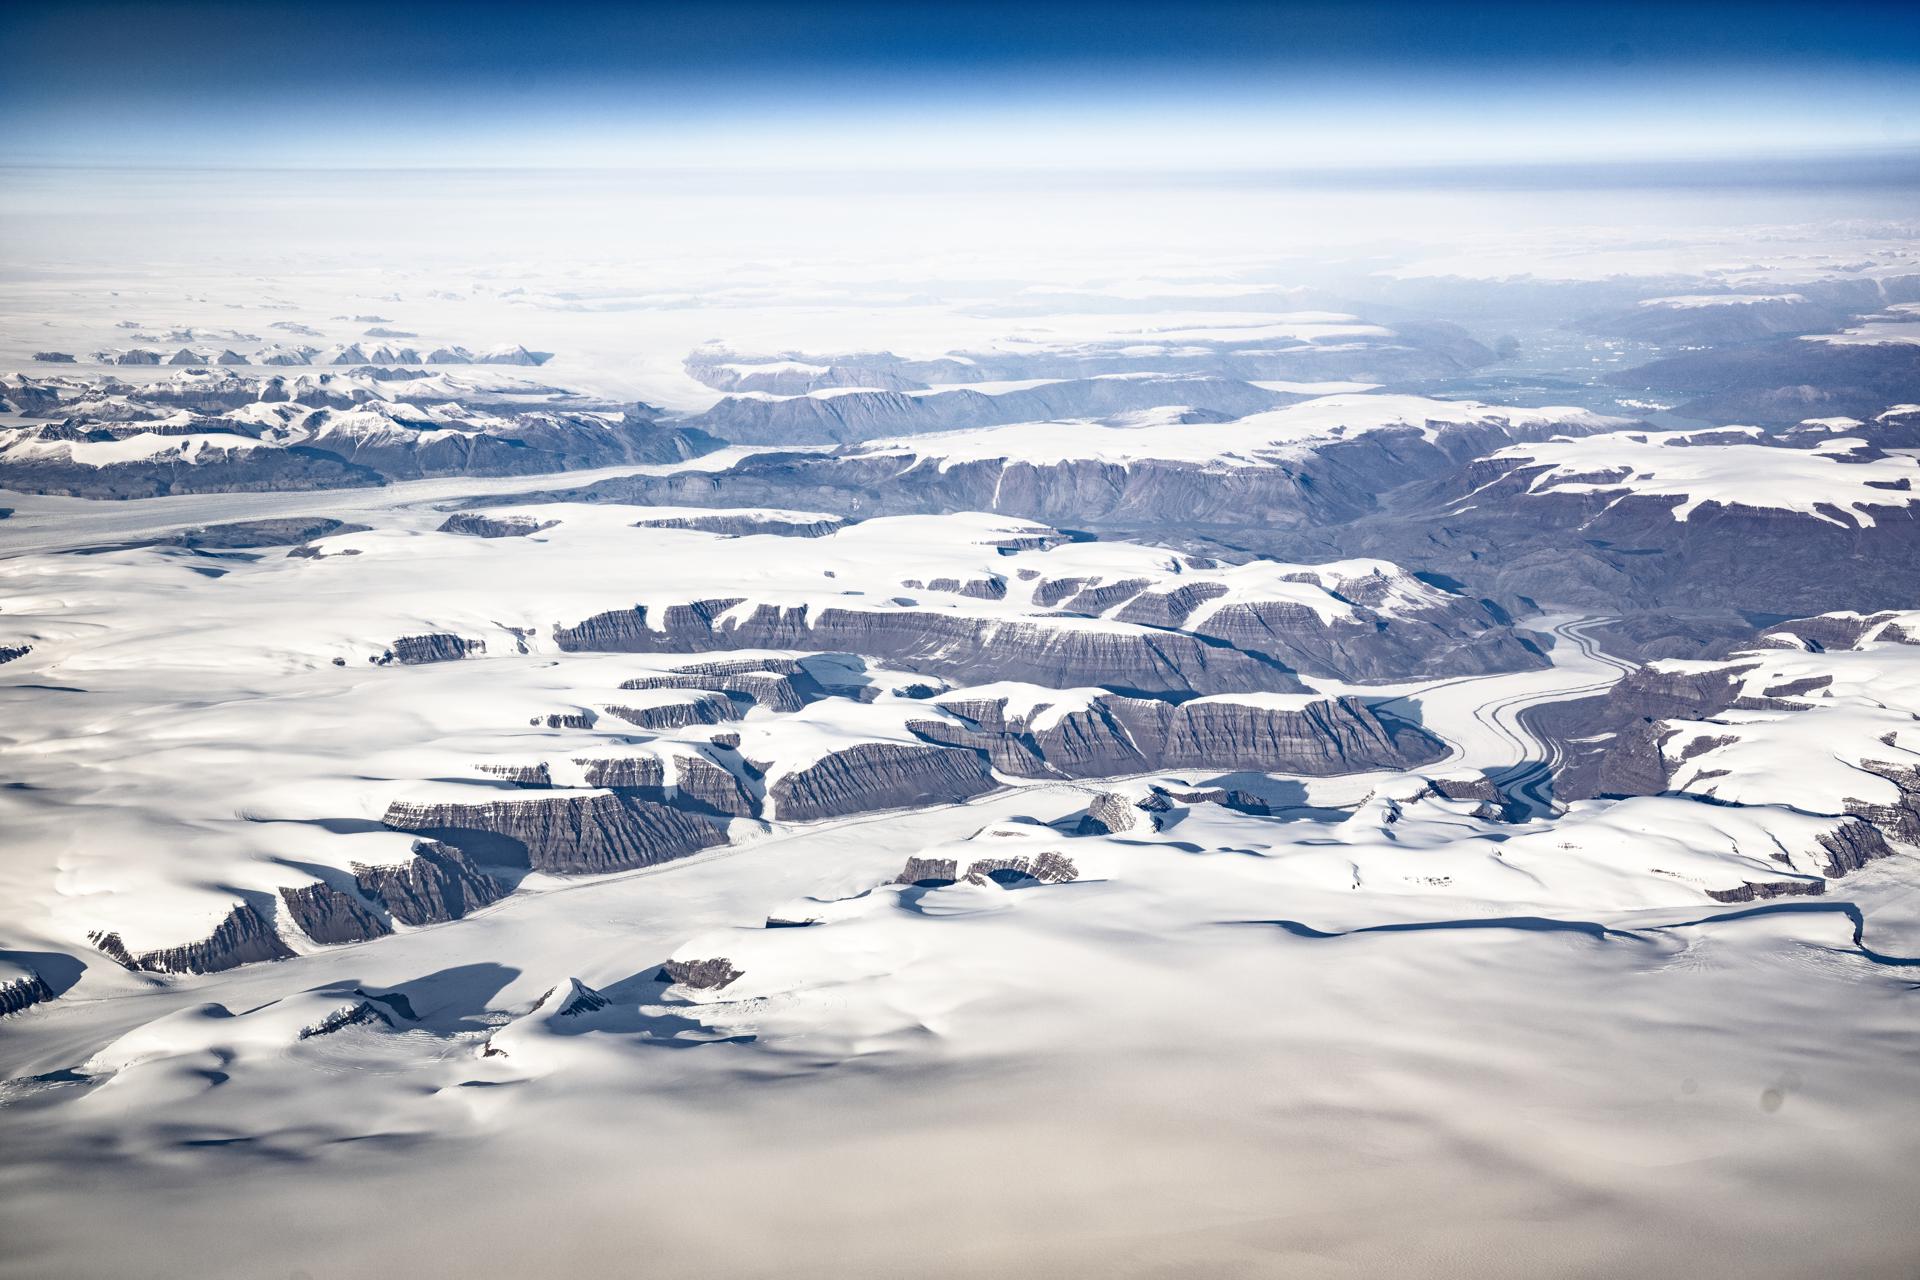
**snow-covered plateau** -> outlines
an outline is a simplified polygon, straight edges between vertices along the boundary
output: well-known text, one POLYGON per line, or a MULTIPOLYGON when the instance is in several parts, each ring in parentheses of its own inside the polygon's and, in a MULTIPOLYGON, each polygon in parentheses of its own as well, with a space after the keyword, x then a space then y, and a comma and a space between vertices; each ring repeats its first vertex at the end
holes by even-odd
POLYGON ((1329 247, 1325 264, 1240 248, 1014 256, 615 252, 367 266, 265 253, 254 270, 82 264, 0 277, 0 921, 0 1278, 129 1275, 1433 1276, 1915 1274, 1920 1155, 1920 389, 1908 334, 1920 284, 1911 228, 1839 222, 1652 236, 1592 229, 1329 247))

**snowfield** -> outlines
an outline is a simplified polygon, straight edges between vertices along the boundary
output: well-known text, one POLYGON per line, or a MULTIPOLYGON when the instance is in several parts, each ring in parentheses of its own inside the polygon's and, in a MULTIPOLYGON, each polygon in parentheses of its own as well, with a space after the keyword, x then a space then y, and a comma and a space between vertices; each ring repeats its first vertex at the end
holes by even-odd
MULTIPOLYGON (((744 239, 725 207, 669 195, 666 227, 581 199, 541 245, 515 220, 457 270, 434 221, 417 256, 382 264, 307 225, 349 216, 347 194, 297 184, 306 230, 192 270, 39 253, 1 285, 0 412, 0 1277, 775 1276, 1913 1276, 1919 1191, 1920 609, 1909 567, 1920 452, 1905 383, 1750 389, 1760 412, 1697 417, 1699 388, 1616 378, 1654 361, 1730 351, 1763 371, 1781 349, 1892 343, 1920 297, 1920 260, 1907 222, 1602 227, 1582 192, 1573 227, 1475 218, 1441 236, 1393 190, 1381 232, 1295 245, 1282 212, 1309 192, 1180 205, 1164 246, 1118 243, 1083 192, 1055 237, 958 193, 883 209, 915 238, 895 248, 744 239)), ((141 215, 139 251, 164 262, 166 219, 141 215)), ((474 188, 437 170, 428 201, 474 188)))

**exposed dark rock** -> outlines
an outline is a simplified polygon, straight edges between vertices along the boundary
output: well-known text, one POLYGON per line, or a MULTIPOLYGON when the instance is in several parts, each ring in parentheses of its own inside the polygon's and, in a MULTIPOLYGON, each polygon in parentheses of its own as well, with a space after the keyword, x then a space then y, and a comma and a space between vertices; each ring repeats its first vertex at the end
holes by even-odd
POLYGON ((471 512, 460 512, 451 515, 438 527, 438 531, 485 538, 495 538, 527 536, 559 525, 558 519, 539 522, 522 518, 494 518, 471 512))
POLYGON ((689 988, 715 990, 726 987, 743 975, 743 971, 734 968, 729 960, 723 957, 697 960, 667 960, 661 968, 661 980, 678 984, 689 988))
POLYGON ((1830 878, 1839 878, 1863 867, 1873 860, 1890 856, 1892 852, 1878 829, 1864 821, 1848 820, 1831 832, 1818 836, 1818 842, 1829 856, 1827 864, 1821 868, 1821 873, 1830 878))
POLYGON ((1884 761, 1862 760, 1861 768, 1886 779, 1898 788, 1898 797, 1892 805, 1885 805, 1850 797, 1844 803, 1848 812, 1870 823, 1887 836, 1908 844, 1920 844, 1920 767, 1884 761))
POLYGON ((918 887, 942 887, 956 882, 958 875, 956 858, 924 858, 916 856, 908 859, 903 869, 890 883, 918 887))
POLYGON ((1115 834, 1133 829, 1136 824, 1134 808, 1124 796, 1104 791, 1095 797, 1076 827, 1076 835, 1102 835, 1115 834))
POLYGON ((805 821, 879 810, 958 802, 997 787, 985 754, 936 746, 920 747, 886 743, 861 743, 830 753, 811 766, 778 777, 768 789, 776 817, 786 821, 805 821))
POLYGON ((575 979, 569 979, 566 983, 549 989, 534 1003, 535 1010, 552 1006, 555 1017, 577 1017, 610 1007, 612 1002, 605 994, 575 979))
POLYGON ((757 605, 748 616, 714 621, 741 601, 718 598, 664 609, 655 630, 644 607, 595 615, 574 626, 555 627, 554 640, 563 651, 686 653, 747 649, 804 650, 863 654, 915 672, 965 683, 1020 679, 1055 686, 1100 685, 1155 695, 1265 690, 1296 691, 1305 688, 1282 664, 1182 633, 1085 625, 1042 618, 1006 621, 919 610, 877 612, 831 607, 814 612, 809 606, 757 605))
POLYGON ((662 761, 652 756, 592 760, 588 759, 575 760, 586 767, 585 778, 588 786, 599 788, 650 789, 664 795, 665 773, 662 761))
POLYGON ((709 691, 738 697, 776 712, 791 713, 826 695, 824 689, 797 661, 782 659, 746 659, 695 664, 678 668, 671 674, 630 678, 622 683, 622 689, 678 688, 709 691))
POLYGON ((32 651, 33 645, 21 645, 19 646, 0 646, 0 664, 13 661, 24 657, 32 651))
POLYGON ((1078 869, 1068 858, 1056 852, 1048 851, 1032 857, 1021 855, 1003 858, 991 858, 976 860, 970 864, 964 876, 967 883, 984 886, 989 883, 1006 885, 1030 882, 1045 884, 1064 883, 1078 879, 1078 869))
POLYGON ((281 888, 280 895, 288 912, 306 935, 319 944, 337 944, 359 942, 390 933, 392 928, 356 896, 345 893, 323 882, 316 882, 305 886, 281 888))
POLYGON ((481 772, 502 778, 513 783, 517 786, 529 788, 547 788, 553 786, 550 771, 545 761, 532 764, 521 765, 483 764, 478 767, 481 772))
POLYGON ((673 808, 620 793, 558 795, 481 804, 390 805, 383 822, 391 828, 429 836, 464 850, 471 857, 561 874, 594 874, 650 865, 687 855, 723 842, 725 836, 708 821, 673 808))
POLYGON ((616 718, 640 728, 655 731, 670 730, 698 724, 715 724, 738 719, 740 711, 725 694, 690 691, 687 699, 638 708, 614 705, 606 709, 616 718))
POLYGON ((462 850, 440 842, 417 842, 413 847, 413 857, 405 863, 385 866, 354 865, 354 878, 363 895, 381 904, 396 921, 416 926, 457 919, 506 895, 510 886, 478 869, 462 850))
POLYGON ((377 1025, 389 1027, 393 1025, 389 1013, 371 1000, 362 1000, 333 1012, 314 1025, 302 1028, 298 1034, 300 1041, 335 1033, 355 1025, 377 1025))
POLYGON ((0 981, 0 1017, 19 1012, 35 1004, 55 999, 55 994, 39 974, 30 971, 25 974, 6 981, 0 981))
POLYGON ((1296 709, 1212 699, 1174 703, 1110 695, 1093 697, 1087 709, 1060 715, 1044 723, 1008 717, 1004 700, 971 698, 963 691, 938 705, 971 723, 966 729, 935 721, 911 721, 908 728, 926 740, 988 753, 995 767, 1014 775, 1040 777, 1110 777, 1167 769, 1197 768, 1324 775, 1378 768, 1412 768, 1443 755, 1444 747, 1420 728, 1379 714, 1358 698, 1342 697, 1309 702, 1296 709))
POLYGON ((1723 890, 1705 890, 1707 896, 1721 903, 1736 903, 1771 899, 1786 896, 1818 896, 1824 894, 1827 885, 1822 879, 1807 879, 1758 882, 1745 882, 1735 888, 1723 890))
POLYGON ((695 530, 725 536, 766 535, 803 538, 815 538, 827 536, 845 527, 850 522, 843 517, 829 516, 813 519, 790 519, 776 515, 751 512, 728 512, 709 515, 665 517, 637 521, 635 527, 695 530))
POLYGON ((698 757, 682 756, 676 759, 676 785, 679 793, 675 798, 680 807, 717 815, 736 817, 760 817, 760 802, 740 779, 727 769, 698 757))
POLYGON ((400 637, 393 642, 388 652, 391 659, 405 665, 411 665, 458 660, 476 653, 484 653, 486 646, 484 640, 464 638, 450 633, 431 633, 423 635, 400 637))
POLYGON ((96 932, 89 935, 90 941, 113 960, 131 970, 161 973, 207 973, 221 971, 251 962, 286 958, 293 954, 253 905, 239 902, 205 940, 142 952, 130 952, 116 932, 96 932))
POLYGON ((1298 401, 1300 397, 1262 389, 1242 381, 1214 378, 1083 378, 991 395, 965 388, 915 395, 886 390, 853 390, 836 396, 775 399, 728 397, 703 413, 687 420, 685 424, 736 443, 763 444, 842 443, 990 425, 1112 415, 1173 404, 1237 417, 1298 401))

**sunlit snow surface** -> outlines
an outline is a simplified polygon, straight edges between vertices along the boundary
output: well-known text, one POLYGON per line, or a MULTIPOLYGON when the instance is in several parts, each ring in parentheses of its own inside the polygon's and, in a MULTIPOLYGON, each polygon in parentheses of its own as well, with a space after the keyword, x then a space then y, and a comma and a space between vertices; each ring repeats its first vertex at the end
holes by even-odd
MULTIPOLYGON (((1898 790, 1863 762, 1920 759, 1920 648, 1877 630, 1850 648, 1775 643, 1737 656, 1752 694, 1826 678, 1814 693, 1667 727, 1684 762, 1669 794, 1539 807, 1516 822, 1435 793, 1428 779, 1535 779, 1554 751, 1522 712, 1610 687, 1630 664, 1599 649, 1600 615, 1526 617, 1551 662, 1521 673, 1203 697, 1284 712, 1347 692, 1421 723, 1447 754, 1419 770, 1312 777, 1177 774, 1001 784, 971 801, 812 822, 734 819, 725 844, 661 866, 586 878, 530 873, 509 896, 462 919, 333 947, 281 930, 295 956, 206 976, 127 973, 86 942, 107 929, 136 951, 199 939, 237 902, 407 857, 414 838, 379 825, 390 803, 528 797, 485 769, 547 763, 556 788, 587 791, 581 759, 682 754, 724 730, 776 780, 853 743, 903 744, 952 697, 1001 699, 1037 733, 1086 710, 1101 691, 999 679, 920 698, 915 673, 869 664, 867 693, 684 731, 644 732, 609 713, 683 695, 619 686, 707 655, 562 653, 552 632, 604 611, 722 598, 1117 633, 1139 625, 1037 605, 1035 582, 1065 576, 1220 586, 1184 623, 1249 600, 1295 606, 1319 622, 1411 616, 1446 593, 1384 560, 1204 565, 1151 539, 1048 542, 1034 523, 986 513, 872 519, 812 538, 635 526, 711 511, 581 504, 548 493, 620 474, 719 471, 754 452, 733 448, 681 465, 530 477, 430 479, 348 492, 223 494, 110 503, 0 493, 0 643, 34 646, 0 669, 0 984, 35 967, 59 998, 0 1023, 0 1275, 865 1275, 1900 1274, 1910 1270, 1920 1136, 1912 1090, 1920 907, 1910 846, 1804 897, 1726 904, 1706 890, 1821 878, 1813 862, 1851 800, 1891 804, 1898 790), (369 527, 237 557, 128 543, 213 523, 299 513, 369 527), (369 662, 400 637, 433 631, 485 640, 484 656, 417 667, 369 662), (484 495, 540 532, 490 540, 438 531, 452 505, 484 495), (1154 826, 1153 785, 1247 788, 1271 814, 1181 802, 1154 826), (973 861, 1065 857, 1072 880, 970 883, 973 861), (666 963, 722 960, 740 976, 716 989, 660 980, 666 963), (1130 830, 1079 835, 1081 814, 1105 791, 1136 815, 1130 830), (957 883, 897 883, 909 858, 955 860, 957 883), (1002 597, 932 587, 997 578, 1002 597)), ((226 294, 215 277, 147 278, 8 282, 4 367, 89 377, 103 368, 25 364, 32 352, 145 346, 118 322, 338 347, 379 315, 428 341, 554 350, 538 374, 462 368, 394 388, 347 423, 377 437, 394 417, 518 377, 691 413, 719 398, 680 363, 718 334, 740 370, 813 376, 819 354, 887 350, 908 358, 1114 343, 1151 360, 1209 341, 1374 342, 1392 326, 1276 298, 1281 286, 1183 263, 1114 263, 1104 273, 1038 264, 1011 296, 925 302, 911 275, 846 283, 822 266, 532 270, 282 272, 226 294)), ((940 469, 973 460, 1278 468, 1332 438, 1509 421, 1589 433, 1511 447, 1532 496, 1656 494, 1684 521, 1708 502, 1860 523, 1909 504, 1909 455, 1856 460, 1843 423, 1816 449, 1676 444, 1643 432, 1603 393, 1522 404, 1321 378, 1257 383, 1308 400, 1230 422, 1179 422, 1177 405, 1121 422, 1035 422, 856 444, 846 454, 940 469)), ((1839 233, 1758 252, 1737 236, 1654 250, 1625 233, 1578 243, 1435 245, 1380 268, 1395 278, 1605 280, 1642 270, 1649 308, 1709 308, 1734 286, 1761 300, 1865 259, 1870 280, 1911 269, 1910 244, 1839 233)), ((305 442, 148 434, 62 446, 81 464, 305 442)), ((1050 379, 955 384, 999 393, 1050 379)))

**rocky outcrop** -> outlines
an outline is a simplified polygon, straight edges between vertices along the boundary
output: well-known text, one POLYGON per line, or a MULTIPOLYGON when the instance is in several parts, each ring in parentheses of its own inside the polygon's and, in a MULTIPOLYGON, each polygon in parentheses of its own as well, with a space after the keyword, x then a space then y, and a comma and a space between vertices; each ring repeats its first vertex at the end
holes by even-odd
POLYGON ((949 858, 927 858, 914 856, 907 859, 902 871, 889 883, 917 887, 941 887, 957 882, 957 859, 949 858))
POLYGON ((531 519, 511 517, 493 518, 476 513, 462 512, 451 515, 438 527, 438 531, 490 539, 496 538, 529 536, 557 526, 560 522, 556 520, 537 522, 531 519))
POLYGON ((670 787, 664 762, 653 756, 576 761, 585 766, 587 785, 615 789, 648 801, 711 817, 760 817, 760 801, 742 779, 723 766, 698 755, 678 755, 673 759, 674 775, 670 787))
POLYGON ((345 893, 323 882, 317 882, 302 887, 282 887, 280 896, 288 913, 304 933, 318 944, 339 944, 365 941, 391 932, 391 925, 377 915, 357 896, 345 893))
POLYGON ((561 874, 596 874, 645 866, 687 855, 723 842, 725 836, 710 822, 677 809, 620 793, 605 792, 510 800, 483 804, 391 804, 383 820, 389 828, 428 836, 454 846, 477 860, 561 874))
POLYGON ((519 787, 534 788, 547 788, 553 786, 549 766, 544 762, 520 765, 482 764, 478 766, 479 771, 508 781, 519 787))
POLYGON ((95 931, 88 938, 105 954, 129 970, 162 973, 210 973, 230 969, 246 963, 287 958, 293 954, 258 911, 248 903, 237 903, 205 940, 139 952, 130 951, 117 932, 95 931))
POLYGON ((1076 835, 1112 835, 1132 830, 1137 824, 1136 813, 1132 804, 1124 796, 1104 791, 1095 797, 1076 827, 1076 835))
POLYGON ((731 699, 724 694, 688 691, 684 698, 642 707, 611 705, 607 707, 608 713, 627 723, 646 730, 663 731, 703 724, 715 724, 738 719, 740 712, 731 699))
POLYGON ((21 645, 19 646, 0 646, 0 664, 17 660, 24 657, 32 651, 33 645, 21 645))
POLYGON ((1843 822, 1832 831, 1818 836, 1818 843, 1828 856, 1828 861, 1821 868, 1821 874, 1831 878, 1839 878, 1863 867, 1872 861, 1889 856, 1893 853, 1878 829, 1863 821, 1852 819, 1843 822))
POLYGON ((1757 659, 1701 670, 1670 670, 1656 665, 1641 667, 1625 675, 1602 696, 1545 705, 1522 714, 1528 729, 1561 746, 1564 760, 1555 778, 1554 794, 1561 802, 1603 796, 1649 795, 1666 790, 1678 760, 1668 759, 1661 720, 1709 720, 1737 704, 1743 675, 1759 664, 1757 659))
POLYGON ((828 607, 758 605, 743 617, 729 614, 740 599, 714 599, 661 609, 656 625, 645 606, 595 615, 575 625, 555 627, 554 642, 563 651, 689 653, 747 649, 803 650, 862 654, 914 672, 968 684, 1013 679, 1062 687, 1097 685, 1153 695, 1304 689, 1290 671, 1276 662, 1182 633, 1051 618, 1001 620, 911 609, 878 612, 828 607))
POLYGON ((1177 404, 1234 418, 1298 401, 1298 396, 1266 390, 1243 381, 1199 377, 1122 379, 1079 378, 994 395, 964 388, 917 395, 887 390, 852 390, 833 396, 784 398, 728 397, 685 424, 736 443, 767 444, 843 443, 991 425, 1106 416, 1177 404))
POLYGON ((391 1028, 393 1014, 371 999, 365 999, 340 1007, 313 1024, 302 1028, 298 1033, 298 1039, 302 1041, 332 1034, 354 1026, 373 1025, 391 1028))
POLYGON ((635 527, 691 530, 732 537, 759 535, 805 538, 819 538, 835 533, 851 522, 844 517, 828 516, 808 519, 756 512, 722 512, 709 515, 665 517, 636 521, 635 527))
POLYGON ((1069 882, 1078 878, 1078 869, 1071 860, 1056 852, 1048 851, 1031 857, 1024 855, 976 860, 969 865, 963 878, 970 884, 982 886, 990 883, 1009 886, 1025 883, 1056 884, 1069 882))
POLYGON ((791 713, 826 695, 824 688, 796 661, 784 659, 746 659, 697 664, 676 668, 672 674, 638 677, 623 681, 620 688, 631 690, 672 688, 712 691, 776 712, 791 713))
POLYGON ((656 977, 661 981, 701 990, 716 990, 726 987, 743 975, 743 971, 733 967, 731 962, 723 957, 694 960, 667 960, 656 977))
POLYGON ((0 1018, 20 1012, 34 1005, 55 999, 55 994, 45 981, 38 973, 29 970, 0 981, 0 1018))
POLYGON ((1846 811, 1870 823, 1888 837, 1909 844, 1920 845, 1920 766, 1903 765, 1888 761, 1862 760, 1860 767, 1889 781, 1897 788, 1898 796, 1894 803, 1885 805, 1852 797, 1845 799, 1846 811))
POLYGON ((681 756, 676 759, 676 804, 691 811, 726 817, 759 817, 761 812, 759 800, 740 778, 727 769, 699 757, 681 756))
POLYGON ((1085 778, 1120 776, 1167 769, 1241 770, 1326 775, 1380 768, 1413 768, 1444 755, 1444 746, 1419 727, 1381 715, 1356 697, 1329 698, 1291 707, 1209 698, 1178 703, 1105 695, 1089 698, 1085 708, 1053 716, 1044 709, 1030 717, 1009 716, 1005 700, 971 698, 963 691, 938 705, 967 723, 962 728, 936 721, 911 721, 908 728, 929 741, 985 752, 999 770, 1020 776, 1085 778))
POLYGON ((963 881, 980 887, 989 884, 1012 885, 1024 882, 1051 884, 1068 882, 1078 878, 1078 870, 1071 860, 1056 852, 1048 851, 1034 856, 1020 855, 975 860, 961 873, 957 858, 911 856, 890 884, 926 888, 942 887, 963 881))
POLYGON ((413 847, 413 858, 399 864, 376 866, 356 864, 352 872, 361 893, 385 908, 392 918, 413 927, 456 919, 506 896, 510 886, 478 868, 461 849, 439 842, 418 842, 413 847))
POLYGON ((861 743, 830 753, 809 767, 778 776, 767 789, 775 817, 787 821, 806 821, 874 811, 959 802, 997 787, 985 754, 936 746, 914 746, 889 743, 861 743))
POLYGON ((1817 879, 1745 882, 1734 888, 1723 890, 1705 890, 1706 895, 1716 901, 1724 903, 1740 903, 1772 899, 1787 896, 1819 896, 1825 893, 1825 882, 1817 879))
POLYGON ((1212 804, 1238 812, 1258 816, 1267 816, 1272 811, 1260 797, 1242 789, 1220 788, 1172 788, 1156 784, 1150 787, 1150 799, 1164 801, 1174 805, 1212 804))
POLYGON ((484 640, 464 638, 450 633, 430 633, 424 635, 400 637, 394 641, 384 656, 389 660, 410 665, 459 660, 477 653, 484 653, 486 646, 484 640))

